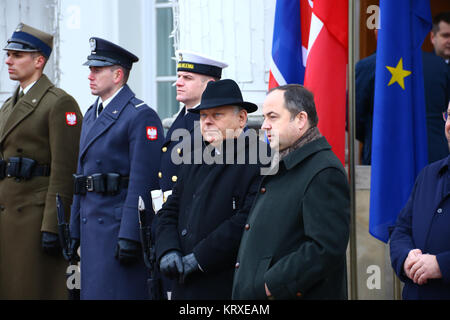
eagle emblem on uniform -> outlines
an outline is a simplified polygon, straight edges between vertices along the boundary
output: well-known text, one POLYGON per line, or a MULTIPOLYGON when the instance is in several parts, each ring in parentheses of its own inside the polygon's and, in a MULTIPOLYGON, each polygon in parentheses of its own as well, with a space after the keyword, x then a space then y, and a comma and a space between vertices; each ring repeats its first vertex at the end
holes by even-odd
POLYGON ((90 48, 92 53, 95 53, 96 49, 96 40, 92 38, 91 38, 89 42, 90 42, 90 48))
POLYGON ((76 113, 72 112, 66 112, 66 124, 70 126, 75 126, 77 123, 77 118, 76 113))
POLYGON ((150 140, 157 140, 158 136, 157 129, 156 127, 147 127, 146 129, 147 139, 150 140))

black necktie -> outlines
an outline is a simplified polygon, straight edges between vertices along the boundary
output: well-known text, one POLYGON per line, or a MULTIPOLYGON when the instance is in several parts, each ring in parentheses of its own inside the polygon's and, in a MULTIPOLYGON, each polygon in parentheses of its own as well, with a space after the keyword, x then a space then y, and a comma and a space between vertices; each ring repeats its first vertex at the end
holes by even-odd
POLYGON ((99 116, 103 109, 103 104, 101 103, 98 105, 97 116, 99 116))
POLYGON ((18 99, 20 99, 24 96, 24 92, 22 90, 19 92, 18 99))

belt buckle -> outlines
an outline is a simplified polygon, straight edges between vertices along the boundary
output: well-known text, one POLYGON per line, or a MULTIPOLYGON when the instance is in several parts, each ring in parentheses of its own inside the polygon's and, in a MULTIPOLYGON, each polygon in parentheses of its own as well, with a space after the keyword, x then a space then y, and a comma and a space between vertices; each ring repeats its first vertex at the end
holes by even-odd
POLYGON ((92 176, 87 176, 86 181, 86 190, 89 192, 93 192, 94 190, 94 188, 92 176))

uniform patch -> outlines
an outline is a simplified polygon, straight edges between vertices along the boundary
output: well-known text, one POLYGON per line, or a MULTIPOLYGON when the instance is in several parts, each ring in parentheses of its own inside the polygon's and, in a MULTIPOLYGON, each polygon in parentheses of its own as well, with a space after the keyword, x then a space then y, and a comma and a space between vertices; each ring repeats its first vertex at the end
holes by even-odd
POLYGON ((147 139, 152 140, 157 140, 158 136, 157 128, 155 127, 147 127, 146 129, 147 139))
POLYGON ((71 126, 75 126, 77 123, 77 118, 76 113, 72 112, 66 112, 66 121, 67 125, 71 126))

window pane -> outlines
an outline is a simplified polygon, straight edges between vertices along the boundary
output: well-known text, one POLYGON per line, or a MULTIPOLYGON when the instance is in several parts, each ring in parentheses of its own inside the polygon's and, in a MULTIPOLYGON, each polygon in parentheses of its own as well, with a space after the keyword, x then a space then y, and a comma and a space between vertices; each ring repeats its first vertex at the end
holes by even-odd
POLYGON ((161 119, 165 119, 166 118, 171 117, 178 112, 179 108, 179 103, 176 99, 176 87, 171 85, 174 82, 157 82, 157 97, 158 113, 161 119))
POLYGON ((170 76, 175 75, 176 71, 176 62, 171 58, 174 57, 173 38, 168 38, 173 29, 173 25, 172 8, 157 8, 157 42, 156 46, 157 54, 157 71, 156 69, 157 76, 170 76))

